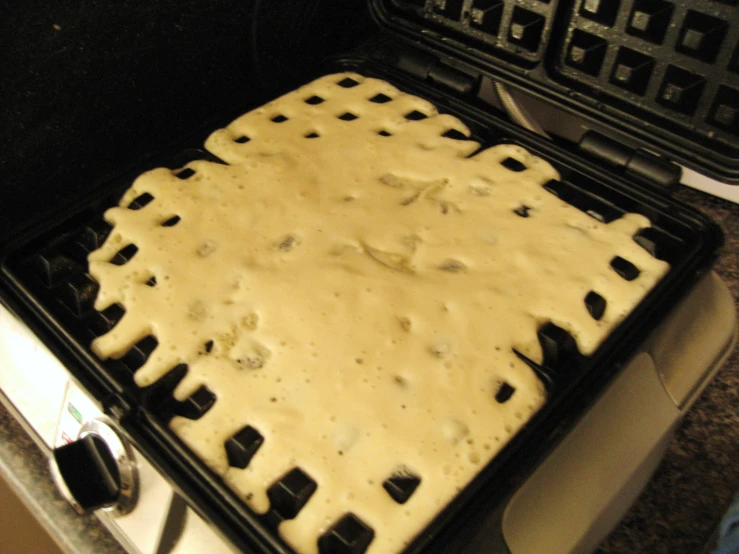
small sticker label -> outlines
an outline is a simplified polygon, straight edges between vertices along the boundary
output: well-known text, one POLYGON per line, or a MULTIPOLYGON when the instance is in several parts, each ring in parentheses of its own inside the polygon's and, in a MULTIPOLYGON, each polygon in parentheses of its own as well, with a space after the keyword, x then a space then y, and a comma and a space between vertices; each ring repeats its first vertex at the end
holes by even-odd
POLYGON ((76 407, 70 402, 69 404, 68 402, 68 410, 69 412, 79 424, 82 422, 82 415, 76 407))

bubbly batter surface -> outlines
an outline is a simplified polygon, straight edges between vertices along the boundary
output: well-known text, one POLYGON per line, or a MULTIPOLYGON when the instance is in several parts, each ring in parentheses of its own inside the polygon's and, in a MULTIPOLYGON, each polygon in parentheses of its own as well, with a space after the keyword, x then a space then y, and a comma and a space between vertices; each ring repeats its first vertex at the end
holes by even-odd
POLYGON ((565 203, 541 187, 559 174, 546 162, 511 144, 478 151, 478 143, 442 136, 451 129, 468 136, 466 125, 419 98, 401 92, 386 82, 354 74, 328 75, 245 115, 210 136, 205 147, 229 165, 200 161, 190 163, 185 174, 159 168, 141 175, 119 203, 104 216, 115 227, 103 247, 89 255, 91 273, 101 286, 96 309, 119 303, 127 310, 119 324, 91 345, 100 358, 121 357, 140 339, 153 334, 159 345, 134 377, 141 387, 151 384, 182 362, 189 367, 174 396, 183 400, 204 384, 218 399, 201 419, 174 418, 170 427, 257 512, 268 511, 267 488, 296 466, 318 484, 298 516, 279 525, 280 535, 300 553, 316 553, 318 537, 349 511, 375 532, 369 553, 399 552, 478 473, 545 402, 545 389, 532 370, 514 355, 513 348, 538 361, 542 359, 535 330, 550 321, 572 333, 582 353, 590 354, 668 269, 635 243, 631 237, 650 222, 632 213, 605 225, 565 203), (230 467, 223 443, 248 424, 262 435, 263 442, 245 469, 230 467), (404 505, 393 500, 382 485, 393 474, 414 474, 421 482, 404 505), (620 277, 609 264, 616 255, 632 262, 641 272, 632 282, 620 277), (600 321, 591 316, 583 299, 593 290, 608 301, 600 321), (139 251, 123 266, 110 263, 118 251, 133 243, 139 251), (146 192, 154 199, 138 210, 127 207, 146 192))

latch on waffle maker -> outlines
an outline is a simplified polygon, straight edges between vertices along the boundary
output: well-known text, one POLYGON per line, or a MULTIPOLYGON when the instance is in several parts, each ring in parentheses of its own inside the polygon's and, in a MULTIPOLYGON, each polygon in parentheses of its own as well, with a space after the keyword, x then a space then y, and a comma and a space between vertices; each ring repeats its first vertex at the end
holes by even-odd
POLYGON ((581 138, 579 144, 580 151, 590 156, 606 162, 610 165, 624 170, 625 174, 638 177, 668 190, 674 189, 679 183, 682 172, 681 168, 677 165, 642 149, 635 149, 590 129, 581 138))

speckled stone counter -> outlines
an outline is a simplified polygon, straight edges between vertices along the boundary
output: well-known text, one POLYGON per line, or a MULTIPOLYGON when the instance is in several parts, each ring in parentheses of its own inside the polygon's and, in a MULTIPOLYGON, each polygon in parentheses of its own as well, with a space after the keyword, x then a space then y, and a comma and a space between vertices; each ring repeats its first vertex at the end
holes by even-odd
MULTIPOLYGON (((631 553, 700 553, 739 486, 739 350, 731 357, 688 414, 676 435, 663 462, 639 499, 600 549, 600 554, 631 553)), ((39 516, 43 524, 68 552, 118 553, 122 550, 94 516, 78 517, 63 501, 52 484, 44 455, 0 403, 0 472, 39 516)), ((734 297, 739 299, 739 206, 683 187, 675 196, 706 213, 721 225, 726 235, 726 244, 714 269, 729 286, 734 297)))

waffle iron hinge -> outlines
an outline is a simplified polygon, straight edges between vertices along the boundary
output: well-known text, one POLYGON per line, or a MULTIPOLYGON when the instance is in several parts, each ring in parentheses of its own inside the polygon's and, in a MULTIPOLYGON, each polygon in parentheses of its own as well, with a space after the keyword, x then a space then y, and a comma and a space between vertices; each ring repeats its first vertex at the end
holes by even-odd
POLYGON ((590 157, 595 158, 623 171, 626 175, 639 178, 657 186, 661 189, 670 191, 675 189, 679 183, 682 175, 682 168, 678 165, 641 148, 633 148, 595 131, 589 130, 582 135, 578 146, 580 151, 590 157))
POLYGON ((442 86, 461 96, 476 95, 480 85, 480 77, 479 73, 471 74, 466 72, 455 66, 445 63, 435 56, 418 51, 409 51, 399 53, 396 63, 398 68, 421 80, 442 86))
MULTIPOLYGON (((634 148, 593 130, 589 130, 581 136, 578 146, 579 151, 589 157, 598 159, 621 171, 627 176, 636 177, 662 190, 670 191, 675 189, 679 183, 682 175, 682 170, 680 166, 641 148, 634 148)), ((420 80, 439 85, 461 96, 477 95, 481 85, 481 77, 479 73, 467 71, 456 64, 452 65, 431 54, 416 50, 410 50, 397 54, 396 64, 399 69, 420 80)))

